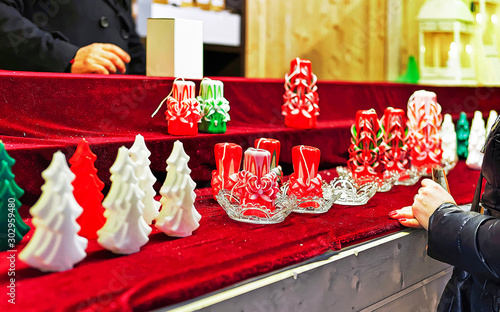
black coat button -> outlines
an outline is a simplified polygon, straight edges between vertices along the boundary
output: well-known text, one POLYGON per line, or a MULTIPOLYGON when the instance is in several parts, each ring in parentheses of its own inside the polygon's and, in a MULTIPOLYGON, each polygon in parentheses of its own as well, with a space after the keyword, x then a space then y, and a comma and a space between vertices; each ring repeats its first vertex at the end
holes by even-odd
POLYGON ((130 36, 127 30, 123 29, 121 31, 121 35, 123 39, 127 40, 130 36))
POLYGON ((104 17, 101 17, 99 22, 101 27, 103 28, 107 28, 109 25, 109 21, 107 17, 106 16, 102 16, 104 17))

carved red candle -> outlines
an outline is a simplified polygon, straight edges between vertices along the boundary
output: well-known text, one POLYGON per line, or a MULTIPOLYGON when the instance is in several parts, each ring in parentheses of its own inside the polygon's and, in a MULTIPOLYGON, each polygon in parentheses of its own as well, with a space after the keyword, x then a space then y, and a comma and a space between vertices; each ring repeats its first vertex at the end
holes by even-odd
POLYGON ((254 143, 255 148, 259 149, 263 149, 269 151, 271 155, 270 169, 272 169, 278 166, 279 165, 280 147, 280 141, 275 139, 269 138, 259 138, 261 139, 256 139, 254 143))
POLYGON ((237 181, 237 175, 240 169, 242 154, 242 147, 233 143, 217 143, 214 148, 215 160, 217 169, 213 170, 211 183, 212 189, 212 193, 214 197, 223 189, 227 189, 231 191, 237 181))
POLYGON ((406 121, 406 115, 404 111, 405 110, 389 107, 385 109, 384 114, 380 122, 384 130, 383 132, 384 144, 381 156, 382 161, 385 166, 385 170, 394 171, 400 173, 408 169, 409 165, 410 165, 408 148, 407 144, 408 132, 406 121))
POLYGON ((316 128, 317 117, 319 114, 319 105, 318 107, 319 98, 316 85, 317 77, 312 72, 311 61, 297 58, 291 62, 290 73, 285 75, 285 86, 284 103, 282 106, 282 113, 285 117, 285 125, 289 127, 304 129, 316 128))
MULTIPOLYGON (((321 175, 318 174, 318 169, 320 161, 320 157, 321 153, 319 149, 314 147, 301 145, 292 148, 292 157, 294 172, 290 177, 288 195, 295 195, 298 199, 306 197, 323 197, 322 186, 322 180, 321 175)), ((314 203, 316 207, 320 205, 314 203)))
POLYGON ((250 207, 261 206, 274 212, 274 201, 279 190, 278 188, 277 177, 275 173, 270 171, 271 155, 269 151, 261 149, 250 148, 245 151, 244 158, 244 170, 240 172, 239 179, 242 200, 241 204, 247 210, 243 211, 245 215, 254 215, 260 217, 264 217, 267 215, 260 210, 254 209, 250 207))
POLYGON ((351 128, 351 135, 352 133, 351 144, 349 150, 349 155, 348 166, 351 170, 354 178, 359 182, 366 180, 374 179, 381 176, 381 171, 379 149, 383 139, 383 131, 374 109, 362 110, 357 111, 355 124, 351 128))
POLYGON ((168 98, 166 116, 168 123, 168 133, 174 135, 194 135, 198 134, 198 123, 201 122, 201 115, 199 102, 195 99, 195 84, 191 81, 179 81, 177 80, 173 82, 172 95, 168 98))
POLYGON ((411 161, 412 165, 418 168, 424 168, 430 173, 431 168, 441 164, 442 153, 440 133, 440 127, 442 119, 441 107, 437 102, 437 98, 435 93, 422 90, 415 92, 410 98, 408 104, 408 129, 409 127, 412 148, 411 153, 411 161))

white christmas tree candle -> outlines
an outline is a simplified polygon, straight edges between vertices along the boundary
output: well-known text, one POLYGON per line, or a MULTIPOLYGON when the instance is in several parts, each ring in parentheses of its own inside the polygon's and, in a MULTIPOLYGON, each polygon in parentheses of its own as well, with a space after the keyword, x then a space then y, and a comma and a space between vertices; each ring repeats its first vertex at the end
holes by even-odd
POLYGON ((117 254, 131 254, 139 251, 142 246, 148 242, 151 231, 151 227, 146 223, 142 215, 144 208, 143 199, 145 194, 139 187, 139 182, 135 174, 135 164, 129 156, 127 147, 121 147, 118 151, 117 157, 112 167, 110 168, 112 185, 108 194, 103 202, 103 207, 106 208, 104 215, 107 219, 105 225, 97 232, 98 236, 98 243, 103 247, 117 254))
POLYGON ((167 235, 175 237, 184 237, 192 235, 192 232, 198 228, 201 216, 197 211, 194 206, 196 195, 194 191, 196 184, 190 177, 191 171, 187 165, 190 158, 185 152, 182 143, 177 140, 174 144, 171 154, 167 160, 167 177, 160 191, 162 208, 156 220, 155 226, 167 235))
POLYGON ((456 136, 455 127, 450 114, 446 114, 442 123, 441 128, 440 134, 442 141, 442 148, 443 152, 442 157, 442 161, 445 163, 452 164, 458 162, 457 147, 457 140, 456 136))
POLYGON ((489 133, 491 130, 498 116, 498 114, 495 110, 491 110, 489 116, 488 121, 487 119, 486 132, 486 137, 488 137, 489 133))
POLYGON ((143 201, 144 206, 143 217, 147 224, 151 224, 158 214, 161 204, 155 199, 156 193, 153 186, 157 180, 151 171, 150 166, 151 163, 149 159, 151 152, 147 149, 143 135, 137 135, 134 143, 129 152, 131 159, 136 163, 135 173, 139 181, 139 187, 145 194, 143 201))
POLYGON ((467 166, 472 169, 476 170, 480 170, 482 165, 484 154, 480 152, 484 145, 486 138, 485 122, 480 111, 476 111, 473 119, 471 125, 471 131, 469 136, 468 155, 466 162, 467 166))
POLYGON ((42 187, 42 195, 30 210, 33 220, 33 224, 36 229, 32 238, 19 255, 19 259, 28 264, 43 271, 63 271, 71 269, 77 263, 86 257, 87 239, 78 235, 80 228, 76 220, 83 210, 74 197, 71 183, 75 177, 68 166, 64 154, 58 150, 54 155, 48 168, 42 173, 45 183, 42 187))

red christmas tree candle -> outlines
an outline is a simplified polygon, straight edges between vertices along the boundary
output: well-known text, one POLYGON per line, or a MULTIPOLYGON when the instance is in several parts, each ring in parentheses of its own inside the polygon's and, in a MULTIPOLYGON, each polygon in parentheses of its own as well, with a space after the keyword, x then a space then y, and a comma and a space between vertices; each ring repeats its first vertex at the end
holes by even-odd
POLYGON ((285 86, 284 103, 282 106, 282 113, 285 117, 285 125, 293 128, 308 129, 316 127, 317 116, 319 115, 319 105, 318 107, 319 98, 316 84, 317 78, 312 72, 311 61, 297 58, 291 62, 290 73, 285 75, 285 86))
POLYGON ((410 164, 409 159, 409 155, 407 142, 408 132, 406 120, 406 115, 404 111, 405 110, 389 107, 385 109, 384 114, 381 120, 381 124, 384 130, 383 133, 384 143, 383 152, 381 153, 382 161, 385 166, 385 170, 394 171, 400 173, 408 169, 410 164))
POLYGON ((244 158, 244 170, 240 173, 241 191, 242 200, 241 204, 246 210, 244 212, 245 215, 255 215, 261 217, 265 217, 265 214, 257 210, 252 209, 250 207, 261 206, 272 211, 274 210, 274 199, 276 198, 278 191, 277 175, 270 171, 271 154, 267 150, 250 148, 245 151, 244 158))
POLYGON ((242 155, 242 147, 233 143, 219 143, 215 145, 214 150, 216 165, 217 169, 212 172, 212 178, 211 182, 212 188, 212 192, 214 199, 221 189, 225 189, 232 190, 232 189, 237 181, 235 174, 239 173, 242 155))
POLYGON ((439 166, 441 163, 442 153, 440 133, 440 127, 442 120, 441 107, 437 102, 437 98, 435 93, 422 90, 415 92, 410 98, 408 104, 408 127, 410 132, 411 148, 411 159, 412 165, 418 168, 424 168, 429 174, 432 167, 439 166))
POLYGON ((349 150, 349 155, 348 166, 351 170, 354 178, 359 182, 366 180, 374 179, 377 177, 381 177, 381 170, 379 150, 383 140, 383 131, 374 109, 362 110, 357 111, 355 124, 351 128, 351 135, 352 133, 351 144, 349 150))
MULTIPOLYGON (((294 172, 290 177, 288 195, 294 195, 299 199, 306 197, 323 197, 322 186, 322 178, 318 173, 321 151, 317 148, 309 146, 300 145, 292 148, 292 157, 294 172)), ((309 205, 309 203, 305 203, 300 206, 309 205)), ((316 202, 314 206, 319 206, 316 202)))
POLYGON ((74 188, 73 193, 77 202, 83 209, 82 214, 78 217, 77 221, 81 228, 78 234, 89 239, 93 239, 97 238, 97 230, 103 227, 106 220, 104 217, 104 209, 101 204, 104 196, 101 191, 104 187, 104 183, 97 177, 97 170, 93 165, 97 158, 91 150, 86 140, 82 139, 78 144, 77 148, 74 154, 69 160, 71 167, 71 171, 75 174, 75 178, 72 184, 74 188))
POLYGON ((261 139, 256 139, 254 143, 255 148, 259 149, 263 149, 269 151, 271 155, 270 169, 272 169, 278 166, 279 165, 280 147, 280 141, 275 139, 269 138, 259 138, 261 139))
POLYGON ((177 80, 173 82, 172 95, 167 100, 167 106, 166 116, 168 123, 168 133, 174 135, 194 135, 198 134, 198 124, 201 120, 200 104, 195 97, 195 84, 191 81, 179 81, 177 80))

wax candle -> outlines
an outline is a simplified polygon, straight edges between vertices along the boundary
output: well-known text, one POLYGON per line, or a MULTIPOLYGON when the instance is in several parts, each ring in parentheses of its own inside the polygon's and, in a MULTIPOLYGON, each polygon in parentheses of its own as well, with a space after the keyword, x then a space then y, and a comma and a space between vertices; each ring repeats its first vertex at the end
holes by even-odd
POLYGON ((198 132, 198 124, 201 119, 201 115, 199 102, 195 98, 195 84, 191 81, 183 81, 177 80, 173 82, 172 95, 168 98, 167 103, 168 107, 166 113, 168 124, 168 133, 174 135, 196 135, 198 132))
POLYGON ((282 113, 285 117, 285 125, 289 127, 305 129, 315 128, 319 111, 319 105, 318 107, 319 98, 316 85, 317 77, 312 72, 310 60, 304 60, 297 58, 291 62, 290 73, 285 75, 285 86, 284 103, 282 106, 282 113))
POLYGON ((441 164, 442 153, 440 133, 440 127, 442 119, 441 111, 441 107, 437 102, 437 97, 434 92, 430 92, 423 90, 415 92, 410 98, 408 104, 408 124, 412 149, 411 153, 412 165, 418 168, 422 168, 430 173, 431 168, 441 164))
POLYGON ((200 96, 197 98, 200 104, 202 121, 199 125, 199 131, 207 133, 226 133, 226 124, 230 119, 228 112, 230 109, 229 102, 224 98, 223 83, 218 80, 213 80, 206 78, 202 80, 200 87, 200 96))
POLYGON ((385 167, 385 170, 394 171, 400 173, 408 169, 410 164, 407 140, 407 127, 405 114, 404 110, 390 107, 385 109, 384 114, 381 120, 381 124, 383 128, 383 150, 381 153, 381 160, 385 167))
MULTIPOLYGON (((294 195, 299 199, 306 197, 323 197, 322 186, 322 180, 321 175, 318 174, 318 169, 320 161, 320 157, 321 153, 319 149, 314 147, 301 145, 292 148, 292 157, 294 172, 290 177, 288 193, 290 195, 294 195)), ((312 206, 317 207, 320 205, 315 202, 312 206)), ((311 203, 304 203, 300 206, 309 205, 311 203)))
POLYGON ((268 150, 250 148, 245 151, 244 158, 244 170, 240 172, 241 194, 242 198, 241 205, 246 210, 242 213, 248 215, 253 215, 261 217, 266 217, 266 213, 259 209, 252 209, 252 207, 260 206, 261 208, 273 211, 275 210, 274 201, 278 192, 278 186, 276 173, 270 172, 270 165, 271 155, 268 150))
POLYGON ((355 123, 351 128, 352 137, 349 152, 348 168, 352 171, 353 178, 358 182, 371 180, 381 175, 379 148, 383 140, 383 131, 374 109, 368 110, 358 110, 356 114, 356 119, 355 123))
POLYGON ((242 147, 233 143, 217 143, 214 148, 215 160, 217 169, 212 172, 212 181, 211 179, 212 192, 214 199, 221 189, 227 189, 232 191, 234 186, 237 181, 237 175, 240 169, 242 154, 242 147))
POLYGON ((271 168, 272 169, 278 166, 279 165, 280 147, 280 141, 275 139, 269 138, 262 138, 254 140, 254 144, 255 148, 259 149, 263 149, 269 151, 271 155, 270 169, 271 168))

